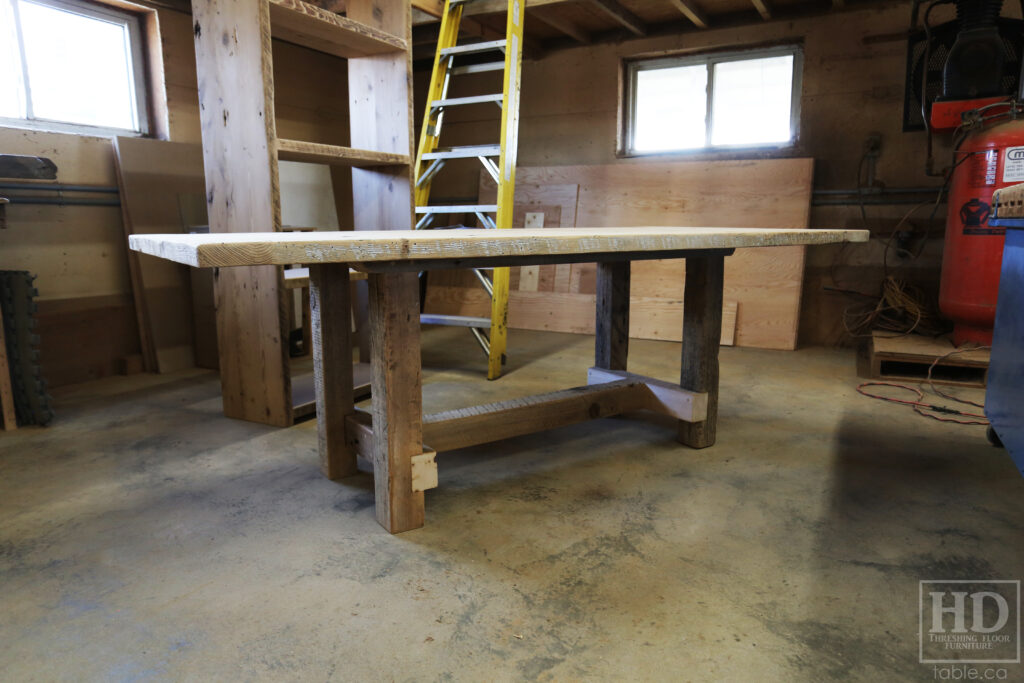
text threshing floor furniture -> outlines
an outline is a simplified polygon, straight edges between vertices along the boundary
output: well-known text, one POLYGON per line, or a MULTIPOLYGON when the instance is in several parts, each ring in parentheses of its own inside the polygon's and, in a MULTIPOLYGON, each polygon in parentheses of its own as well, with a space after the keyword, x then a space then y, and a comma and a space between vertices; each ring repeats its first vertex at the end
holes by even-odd
POLYGON ((699 449, 714 444, 718 396, 718 353, 721 323, 724 259, 736 248, 868 241, 867 231, 714 228, 631 227, 492 231, 464 230, 440 234, 428 231, 379 231, 292 233, 233 233, 198 235, 135 235, 130 238, 131 249, 197 267, 309 264, 319 448, 323 472, 332 480, 354 474, 361 455, 374 469, 376 516, 392 534, 420 527, 424 522, 424 491, 437 485, 436 453, 646 408, 678 418, 678 441, 699 449), (599 262, 597 291, 595 365, 588 373, 588 386, 426 416, 422 415, 418 271, 470 267, 481 268, 580 262, 599 262), (686 258, 681 378, 678 385, 627 373, 630 261, 638 260, 686 258), (350 334, 349 267, 368 274, 372 389, 371 416, 353 409, 350 334))

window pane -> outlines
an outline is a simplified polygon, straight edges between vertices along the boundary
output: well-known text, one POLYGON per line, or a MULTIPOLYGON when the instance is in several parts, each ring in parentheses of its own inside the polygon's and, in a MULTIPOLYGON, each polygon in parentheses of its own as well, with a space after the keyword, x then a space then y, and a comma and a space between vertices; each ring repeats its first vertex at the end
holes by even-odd
POLYGON ((22 72, 12 7, 9 0, 0 0, 0 116, 12 118, 24 118, 26 114, 22 81, 22 72))
POLYGON ((137 129, 130 55, 129 33, 123 24, 73 13, 52 7, 21 0, 19 5, 34 116, 38 118, 123 129, 137 129))
POLYGON ((635 118, 633 125, 633 149, 637 151, 659 151, 689 149, 703 147, 706 141, 706 105, 707 67, 703 64, 689 66, 641 70, 636 73, 635 118))
POLYGON ((719 63, 714 65, 714 75, 712 113, 712 145, 734 145, 788 142, 791 138, 792 83, 794 59, 792 55, 719 63))

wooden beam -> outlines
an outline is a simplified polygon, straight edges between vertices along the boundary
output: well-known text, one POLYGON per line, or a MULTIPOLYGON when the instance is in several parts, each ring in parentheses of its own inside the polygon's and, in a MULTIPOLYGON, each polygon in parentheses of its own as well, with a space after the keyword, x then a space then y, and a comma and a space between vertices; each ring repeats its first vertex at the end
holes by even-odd
MULTIPOLYGON (((473 2, 467 3, 463 12, 463 18, 474 15, 504 13, 508 11, 508 4, 507 0, 476 0, 473 2)), ((574 0, 526 0, 526 8, 528 10, 549 5, 560 4, 574 0)))
MULTIPOLYGON (((592 4, 603 11, 616 21, 621 24, 627 29, 637 35, 642 36, 646 35, 647 31, 646 27, 641 19, 620 4, 614 0, 591 0, 592 4)), ((756 3, 761 0, 755 0, 756 3)))
POLYGON ((647 389, 647 402, 641 408, 669 416, 688 423, 703 423, 707 416, 709 397, 707 393, 690 391, 668 382, 619 370, 610 370, 603 368, 593 367, 588 370, 588 385, 595 385, 626 380, 641 384, 647 389))
POLYGON ((683 315, 683 324, 680 386, 689 391, 706 393, 708 400, 705 420, 700 422, 682 421, 678 422, 678 441, 694 448, 710 447, 715 444, 719 385, 719 356, 723 299, 724 259, 719 256, 704 257, 688 258, 686 262, 683 315))
POLYGON ((372 275, 369 280, 370 294, 370 341, 372 377, 373 440, 371 446, 374 480, 376 517, 379 523, 392 534, 424 526, 424 497, 422 491, 414 492, 412 459, 423 453, 423 425, 421 403, 421 381, 419 299, 418 277, 415 273, 372 275))
MULTIPOLYGON (((350 104, 350 143, 353 148, 381 152, 411 159, 415 156, 411 108, 412 96, 411 53, 403 51, 369 58, 348 60, 350 104)), ((352 168, 353 212, 355 230, 408 229, 413 227, 413 199, 412 166, 352 168)), ((348 9, 348 18, 400 38, 411 44, 410 12, 407 0, 377 0, 373 2, 353 2, 348 9)))
POLYGON ((642 409, 648 402, 648 393, 644 386, 631 380, 624 380, 597 386, 587 386, 428 415, 424 419, 424 443, 439 452, 448 451, 551 429, 590 420, 642 409))
POLYGON ((192 13, 191 0, 133 0, 137 4, 156 9, 164 9, 188 14, 192 13))
POLYGON ((353 412, 353 370, 350 340, 351 320, 349 282, 349 268, 343 264, 310 265, 309 290, 311 333, 314 361, 314 378, 316 402, 318 445, 322 472, 329 479, 339 479, 356 473, 356 456, 347 443, 345 437, 346 417, 353 412))
POLYGON ((590 44, 590 35, 586 32, 571 22, 558 17, 549 15, 535 11, 530 14, 528 18, 539 21, 571 37, 578 42, 582 44, 590 44))
MULTIPOLYGON (((633 379, 625 379, 494 403, 427 415, 423 419, 423 450, 450 451, 546 430, 590 420, 649 408, 650 394, 645 385, 633 379)), ((372 462, 375 419, 371 420, 365 412, 359 410, 348 418, 347 425, 349 442, 359 455, 372 462)))
MULTIPOLYGON (((305 0, 306 3, 312 4, 325 10, 339 14, 343 14, 347 8, 347 0, 305 0)), ((414 0, 414 7, 416 0, 414 0)))
MULTIPOLYGON (((562 266, 572 264, 626 260, 631 261, 683 259, 696 255, 706 255, 712 252, 705 250, 682 250, 658 252, 597 252, 586 254, 519 256, 512 256, 498 260, 491 258, 473 259, 411 260, 383 262, 354 263, 354 267, 365 273, 382 272, 418 272, 426 270, 445 270, 479 268, 551 265, 562 266)), ((722 255, 732 255, 735 250, 711 250, 722 255)))
POLYGON ((768 21, 772 18, 770 9, 767 3, 767 0, 752 0, 753 4, 764 21, 768 21))
MULTIPOLYGON (((450 451, 624 413, 648 410, 689 422, 702 423, 707 415, 708 394, 689 391, 667 382, 619 371, 591 368, 586 386, 428 415, 423 418, 423 453, 450 451)), ((375 422, 366 412, 358 410, 347 417, 346 432, 349 445, 364 460, 373 463, 375 422)))
POLYGON ((709 22, 706 16, 696 5, 692 0, 670 0, 671 4, 686 17, 696 26, 703 29, 709 27, 709 22))
POLYGON ((444 3, 437 0, 411 0, 412 9, 416 9, 437 18, 441 18, 444 8, 444 3))
POLYGON ((4 326, 0 319, 0 426, 5 430, 16 430, 17 422, 10 371, 6 349, 4 326))
MULTIPOLYGON (((270 37, 270 8, 267 2, 232 2, 228 0, 193 0, 193 15, 208 215, 211 233, 223 235, 254 231, 265 232, 280 231, 281 224, 270 37)), ((215 274, 220 373, 225 416, 284 427, 293 424, 288 349, 283 332, 287 327, 281 268, 223 269, 215 274)))
POLYGON ((596 301, 595 365, 600 368, 625 371, 627 369, 630 295, 630 264, 627 260, 597 264, 596 301))

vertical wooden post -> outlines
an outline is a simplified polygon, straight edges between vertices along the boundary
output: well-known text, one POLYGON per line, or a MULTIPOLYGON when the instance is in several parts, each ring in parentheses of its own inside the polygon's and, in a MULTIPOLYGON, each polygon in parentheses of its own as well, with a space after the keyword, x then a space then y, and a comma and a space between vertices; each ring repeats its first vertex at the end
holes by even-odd
MULTIPOLYGON (((411 50, 348 60, 350 131, 351 146, 362 149, 402 154, 414 159, 412 116, 412 77, 411 50)), ((411 165, 352 170, 354 228, 372 230, 411 229, 413 225, 413 194, 412 169, 411 165)), ((404 39, 411 45, 411 6, 408 0, 360 0, 347 3, 347 17, 404 39)))
POLYGON ((704 421, 695 423, 680 421, 678 428, 678 439, 681 443, 696 448, 704 448, 715 444, 719 385, 719 353, 722 321, 724 257, 720 254, 687 258, 686 265, 684 299, 682 348, 681 387, 688 390, 708 393, 707 417, 704 421))
MULTIPOLYGON (((402 154, 414 159, 412 115, 413 98, 412 50, 378 55, 348 60, 350 143, 354 148, 402 154)), ((411 229, 414 224, 412 164, 405 166, 351 169, 353 227, 357 230, 411 229)), ((348 3, 346 14, 348 18, 401 37, 411 46, 411 6, 408 0, 359 0, 348 3)), ((356 285, 356 329, 360 362, 370 362, 370 340, 368 317, 367 284, 359 281, 356 285)))
POLYGON ((4 325, 0 318, 0 425, 5 430, 15 430, 17 426, 16 413, 9 364, 6 347, 4 325))
POLYGON ((627 370, 627 365, 629 330, 630 282, 630 261, 624 261, 597 263, 596 310, 595 367, 611 370, 627 370))
POLYGON ((300 289, 302 325, 302 333, 303 355, 310 356, 312 352, 312 329, 311 306, 311 291, 309 287, 300 289))
MULTIPOLYGON (((208 212, 211 232, 265 232, 281 230, 281 220, 271 47, 270 9, 267 0, 241 2, 233 0, 193 0, 193 19, 208 212)), ((281 268, 274 266, 217 269, 215 276, 219 360, 225 416, 280 426, 290 426, 293 422, 287 337, 288 325, 281 268)))
POLYGON ((362 280, 354 283, 352 290, 356 342, 358 349, 360 363, 370 363, 370 341, 368 315, 368 281, 362 280))
POLYGON ((322 471, 330 480, 356 474, 356 453, 345 444, 345 420, 353 411, 353 371, 350 341, 351 319, 348 264, 310 265, 309 293, 311 330, 314 363, 314 381, 316 397, 318 444, 322 471))
POLYGON ((415 273, 388 273, 369 275, 369 313, 372 383, 373 457, 376 515, 380 524, 392 534, 420 527, 424 524, 424 492, 413 492, 412 458, 423 453, 419 304, 417 277, 415 273))

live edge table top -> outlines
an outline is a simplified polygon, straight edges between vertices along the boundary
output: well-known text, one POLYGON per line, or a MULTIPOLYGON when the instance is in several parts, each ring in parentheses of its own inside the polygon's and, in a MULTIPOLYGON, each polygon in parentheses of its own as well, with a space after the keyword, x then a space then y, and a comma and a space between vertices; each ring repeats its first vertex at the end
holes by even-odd
POLYGON ((562 228, 491 230, 486 229, 296 232, 187 234, 150 234, 129 236, 131 249, 194 267, 213 267, 338 263, 348 263, 358 270, 372 270, 389 265, 413 264, 422 269, 452 267, 474 264, 498 266, 551 262, 672 258, 690 252, 755 247, 795 246, 868 241, 869 233, 863 230, 731 228, 721 227, 652 227, 584 228, 562 228))

